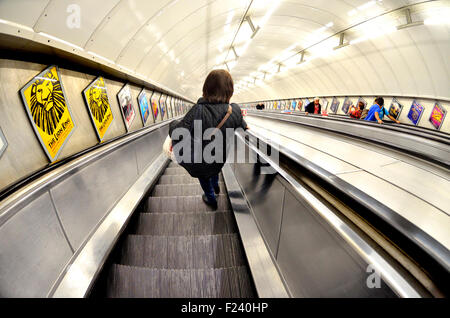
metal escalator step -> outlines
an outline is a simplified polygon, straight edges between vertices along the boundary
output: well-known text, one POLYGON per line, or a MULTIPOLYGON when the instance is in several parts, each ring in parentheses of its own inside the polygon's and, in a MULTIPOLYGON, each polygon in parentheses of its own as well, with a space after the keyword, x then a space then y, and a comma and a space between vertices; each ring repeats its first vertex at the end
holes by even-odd
MULTIPOLYGON (((171 213, 176 212, 202 212, 213 211, 213 209, 204 203, 201 194, 197 196, 188 196, 180 197, 182 196, 164 197, 149 197, 147 201, 147 212, 158 212, 163 213, 167 212, 171 213)), ((228 199, 227 195, 221 194, 217 196, 218 210, 228 210, 231 208, 228 199)))
POLYGON ((170 236, 207 235, 227 234, 236 232, 236 228, 232 216, 231 212, 208 212, 204 213, 140 213, 135 234, 142 235, 152 235, 159 236, 163 235, 170 236))
POLYGON ((164 171, 164 175, 189 175, 187 171, 183 168, 181 167, 177 167, 173 168, 169 167, 164 171))
POLYGON ((168 168, 177 168, 181 167, 178 163, 171 161, 168 166, 168 168))
MULTIPOLYGON (((182 196, 192 196, 201 195, 204 193, 199 183, 195 184, 178 184, 168 185, 162 184, 156 185, 152 192, 151 196, 154 197, 182 196)), ((222 193, 226 192, 225 191, 225 183, 219 183, 220 188, 222 193)))
POLYGON ((132 297, 173 298, 230 298, 253 297, 253 292, 250 286, 250 281, 245 267, 241 267, 217 269, 185 270, 178 270, 156 269, 128 266, 114 264, 111 269, 108 279, 108 297, 115 297, 128 298, 132 297))
MULTIPOLYGON (((194 178, 187 174, 188 175, 162 175, 159 180, 157 184, 191 184, 196 183, 194 184, 199 184, 198 178, 194 178)), ((219 181, 223 182, 223 178, 220 174, 219 179, 219 181)))

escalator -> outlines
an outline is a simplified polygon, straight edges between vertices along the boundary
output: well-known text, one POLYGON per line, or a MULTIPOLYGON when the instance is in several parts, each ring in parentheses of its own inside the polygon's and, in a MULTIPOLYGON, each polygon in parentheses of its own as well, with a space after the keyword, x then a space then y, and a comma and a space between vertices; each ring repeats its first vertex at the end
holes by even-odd
POLYGON ((213 211, 203 203, 201 196, 203 192, 197 179, 193 178, 181 167, 171 162, 152 190, 150 195, 141 206, 140 211, 135 212, 134 221, 130 223, 118 245, 111 261, 104 268, 105 282, 102 287, 96 287, 96 294, 107 297, 186 298, 252 298, 256 295, 253 283, 251 279, 236 225, 226 191, 222 175, 220 179, 221 193, 218 197, 218 211, 213 211))

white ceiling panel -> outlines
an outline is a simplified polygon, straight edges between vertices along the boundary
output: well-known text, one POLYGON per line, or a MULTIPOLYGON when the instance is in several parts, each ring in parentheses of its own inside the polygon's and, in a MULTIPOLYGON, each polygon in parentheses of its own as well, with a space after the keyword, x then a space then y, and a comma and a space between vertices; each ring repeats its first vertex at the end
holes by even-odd
POLYGON ((100 1, 76 0, 0 0, 0 32, 2 23, 14 28, 22 25, 34 29, 36 39, 43 43, 41 32, 77 47, 76 53, 102 61, 98 56, 107 64, 132 72, 193 99, 199 96, 205 75, 214 68, 225 67, 223 63, 227 61, 236 84, 255 76, 262 78, 261 68, 270 72, 256 86, 239 91, 234 100, 269 99, 307 95, 364 95, 368 94, 409 95, 450 99, 450 40, 450 0, 427 1, 423 0, 174 0, 110 0, 100 1), (423 25, 396 31, 396 26, 406 23, 405 6, 411 9, 413 21, 442 21, 436 25, 423 25), (80 7, 81 21, 80 28, 68 28, 69 7, 74 5, 80 7), (336 50, 332 49, 339 44, 339 32, 345 32, 345 43, 351 41, 349 46, 336 50), (252 31, 248 22, 244 20, 246 14, 259 29, 251 39, 252 31), (306 63, 296 65, 302 50, 306 50, 306 63), (283 64, 280 74, 269 74, 277 71, 279 62, 283 64), (231 48, 233 44, 239 56, 236 60, 231 48))

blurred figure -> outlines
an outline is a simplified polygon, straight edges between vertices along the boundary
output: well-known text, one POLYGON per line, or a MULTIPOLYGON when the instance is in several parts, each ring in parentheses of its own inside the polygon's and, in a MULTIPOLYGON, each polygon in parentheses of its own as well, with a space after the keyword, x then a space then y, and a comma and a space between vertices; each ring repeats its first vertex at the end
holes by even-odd
POLYGON ((357 107, 353 105, 350 108, 349 113, 350 117, 357 119, 360 119, 362 115, 363 111, 365 107, 364 103, 361 101, 359 101, 357 107))
POLYGON ((370 108, 366 118, 363 120, 370 121, 376 121, 380 124, 383 124, 383 120, 384 116, 386 116, 396 123, 400 124, 400 122, 393 117, 389 113, 384 107, 384 99, 381 97, 379 97, 375 99, 375 104, 370 108))
POLYGON ((306 106, 305 111, 307 115, 310 114, 321 114, 321 109, 320 98, 316 97, 313 102, 310 103, 306 106))

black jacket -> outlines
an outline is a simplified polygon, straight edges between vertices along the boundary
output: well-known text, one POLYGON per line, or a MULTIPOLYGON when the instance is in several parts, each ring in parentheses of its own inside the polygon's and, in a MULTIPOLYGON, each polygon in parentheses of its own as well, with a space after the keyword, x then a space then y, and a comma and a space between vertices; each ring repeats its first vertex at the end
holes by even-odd
MULTIPOLYGON (((306 107, 304 111, 310 114, 314 114, 315 110, 315 106, 314 102, 309 103, 306 107)), ((319 103, 319 114, 321 114, 321 106, 319 103)))
MULTIPOLYGON (((201 104, 203 107, 203 111, 201 115, 202 119, 202 129, 204 134, 206 129, 217 127, 226 115, 228 110, 229 104, 210 104, 201 97, 197 102, 182 120, 172 122, 169 127, 169 136, 172 138, 173 131, 178 128, 185 128, 190 131, 193 126, 193 122, 198 110, 201 104)), ((227 152, 226 141, 224 143, 224 148, 223 152, 225 155, 224 159, 217 163, 200 163, 182 164, 192 177, 199 178, 207 178, 219 174, 225 163, 227 152)), ((227 128, 237 129, 238 128, 246 129, 247 125, 242 115, 240 107, 236 104, 231 104, 233 112, 221 129, 225 141, 226 131, 227 128)), ((173 145, 176 145, 180 141, 173 140, 173 145)), ((203 150, 208 143, 203 142, 203 150)))

